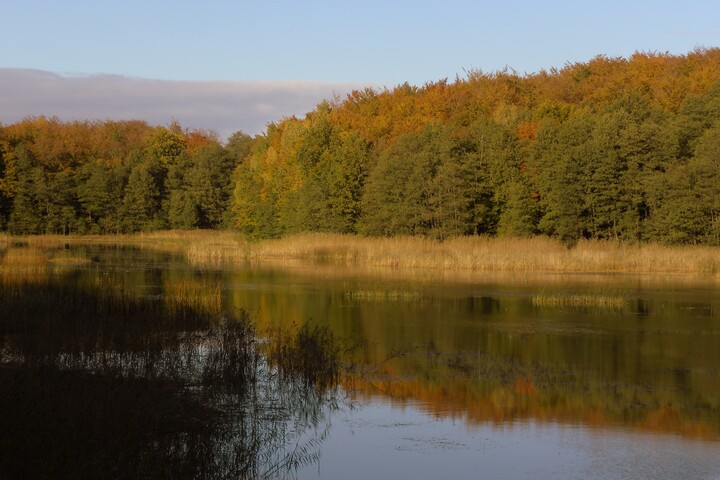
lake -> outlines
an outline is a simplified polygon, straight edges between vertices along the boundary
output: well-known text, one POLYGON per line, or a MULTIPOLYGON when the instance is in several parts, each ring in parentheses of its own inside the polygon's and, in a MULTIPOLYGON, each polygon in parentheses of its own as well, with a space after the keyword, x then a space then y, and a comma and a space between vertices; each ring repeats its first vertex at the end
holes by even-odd
POLYGON ((711 279, 625 275, 489 275, 447 272, 354 271, 325 265, 258 265, 215 267, 189 264, 181 255, 131 247, 62 245, 44 249, 19 245, 2 252, 3 319, 0 323, 1 395, 0 478, 71 478, 103 473, 104 478, 298 478, 302 479, 429 478, 720 478, 720 283, 711 279), (336 360, 342 365, 328 380, 313 374, 336 360), (244 321, 252 323, 252 340, 239 328, 244 321), (297 352, 311 352, 320 363, 308 363, 297 352), (316 355, 327 344, 334 356, 316 355))

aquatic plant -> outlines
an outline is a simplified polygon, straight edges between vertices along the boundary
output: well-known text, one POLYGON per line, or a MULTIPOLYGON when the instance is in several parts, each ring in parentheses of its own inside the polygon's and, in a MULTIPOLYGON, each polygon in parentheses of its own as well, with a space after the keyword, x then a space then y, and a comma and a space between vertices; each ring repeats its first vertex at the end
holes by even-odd
POLYGON ((421 291, 414 289, 380 289, 376 290, 349 290, 344 293, 345 297, 352 300, 373 301, 385 302, 386 301, 415 301, 421 298, 421 291))
POLYGON ((41 282, 0 275, 0 390, 0 424, 4 425, 0 443, 0 475, 4 478, 275 478, 316 459, 323 435, 303 434, 323 422, 325 409, 335 405, 325 389, 331 385, 327 372, 335 372, 334 358, 318 354, 313 335, 293 344, 293 353, 298 359, 306 348, 310 359, 305 368, 293 371, 292 381, 276 372, 257 347, 257 333, 249 314, 243 310, 230 315, 223 311, 218 289, 210 289, 205 299, 200 289, 181 283, 163 295, 137 295, 110 280, 81 281, 68 275, 47 277, 41 282))
POLYGON ((629 303, 629 299, 626 295, 616 294, 590 293, 537 293, 531 297, 531 302, 534 306, 555 308, 560 307, 595 308, 613 310, 621 310, 627 307, 629 303))
POLYGON ((304 384, 322 390, 336 387, 339 383, 341 371, 341 347, 331 331, 327 326, 313 325, 306 323, 293 334, 279 329, 271 332, 268 353, 269 362, 278 368, 280 375, 284 378, 299 380, 304 384))

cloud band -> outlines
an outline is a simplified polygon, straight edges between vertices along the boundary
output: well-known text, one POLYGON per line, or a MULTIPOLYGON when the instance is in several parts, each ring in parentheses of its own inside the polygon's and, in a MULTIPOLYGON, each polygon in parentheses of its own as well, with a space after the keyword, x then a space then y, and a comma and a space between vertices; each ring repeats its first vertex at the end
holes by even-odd
POLYGON ((368 85, 344 83, 328 83, 304 81, 275 81, 271 82, 249 81, 174 81, 133 78, 115 75, 64 76, 40 70, 0 68, 0 122, 12 123, 29 116, 56 116, 63 120, 144 120, 151 124, 166 124, 175 119, 184 127, 194 129, 213 129, 223 138, 239 130, 252 134, 261 133, 269 123, 291 115, 303 115, 314 108, 319 102, 337 95, 343 96, 354 89, 363 88, 368 85))

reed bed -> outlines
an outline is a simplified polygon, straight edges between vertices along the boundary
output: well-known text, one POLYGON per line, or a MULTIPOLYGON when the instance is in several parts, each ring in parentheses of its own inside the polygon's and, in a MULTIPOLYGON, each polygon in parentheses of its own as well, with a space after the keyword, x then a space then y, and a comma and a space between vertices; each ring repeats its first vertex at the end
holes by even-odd
POLYGON ((188 306, 193 309, 213 317, 219 318, 222 314, 222 284, 218 282, 207 284, 184 280, 169 282, 164 286, 164 299, 167 307, 172 311, 182 311, 184 307, 188 306))
POLYGON ((19 275, 23 276, 42 275, 46 273, 49 263, 49 257, 47 253, 38 248, 9 248, 0 259, 0 276, 12 276, 19 275))
POLYGON ((195 265, 214 266, 252 262, 291 262, 309 265, 324 265, 402 269, 429 269, 443 271, 546 273, 629 273, 652 274, 689 274, 720 277, 720 247, 680 246, 668 246, 656 244, 632 244, 614 241, 582 240, 574 247, 568 248, 560 241, 546 237, 519 238, 461 237, 441 241, 419 237, 363 237, 355 235, 311 233, 257 242, 249 242, 235 232, 194 230, 190 231, 168 231, 128 235, 65 237, 61 236, 28 237, 26 241, 32 246, 47 246, 68 243, 96 243, 137 245, 141 247, 181 252, 195 265))
POLYGON ((394 301, 400 302, 405 301, 414 301, 419 300, 422 296, 421 291, 417 290, 395 289, 380 289, 378 290, 356 290, 346 291, 344 294, 345 298, 352 300, 369 301, 383 302, 394 301))
POLYGON ((214 232, 209 235, 199 235, 192 240, 187 246, 185 250, 186 256, 190 262, 201 265, 210 266, 218 266, 226 264, 234 264, 246 262, 250 256, 250 252, 251 244, 244 240, 241 235, 230 232, 214 232))
POLYGON ((91 259, 86 257, 80 256, 70 252, 62 251, 53 254, 49 261, 53 265, 59 267, 70 267, 84 265, 91 263, 91 259))
POLYGON ((621 273, 659 273, 717 275, 720 271, 720 247, 675 247, 652 244, 628 244, 611 241, 580 241, 574 248, 568 248, 559 241, 546 237, 518 238, 462 237, 441 242, 420 237, 367 238, 351 235, 306 234, 252 244, 247 247, 249 260, 277 259, 298 259, 324 264, 376 266, 409 269, 471 270, 477 272, 621 273))
POLYGON ((531 296, 531 302, 534 306, 556 308, 561 307, 598 309, 605 310, 622 310, 628 306, 629 302, 629 298, 625 295, 609 294, 547 294, 539 293, 531 296))

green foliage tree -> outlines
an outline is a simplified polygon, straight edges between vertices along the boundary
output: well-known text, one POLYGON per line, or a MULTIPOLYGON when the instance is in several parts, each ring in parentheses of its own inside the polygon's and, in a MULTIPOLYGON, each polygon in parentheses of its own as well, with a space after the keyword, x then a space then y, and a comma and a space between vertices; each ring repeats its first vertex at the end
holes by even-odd
POLYGON ((200 216, 199 207, 190 193, 184 189, 175 189, 171 191, 167 200, 168 205, 167 210, 167 216, 170 227, 176 229, 193 229, 200 226, 200 216))
POLYGON ((651 198, 651 206, 653 210, 652 225, 653 237, 664 242, 675 244, 701 244, 720 245, 720 125, 707 130, 697 142, 694 154, 689 162, 673 165, 666 174, 659 177, 654 185, 651 198))
POLYGON ((84 223, 83 229, 91 233, 118 233, 122 231, 122 224, 120 216, 120 204, 117 200, 123 198, 124 187, 127 177, 127 173, 125 167, 121 165, 114 166, 101 161, 95 161, 83 165, 78 172, 78 179, 77 194, 82 213, 80 220, 84 223))
POLYGON ((163 127, 156 127, 150 134, 148 139, 145 144, 145 153, 148 157, 156 160, 162 165, 166 167, 175 163, 180 156, 186 151, 186 140, 179 125, 175 122, 170 129, 163 127))
POLYGON ((251 136, 241 131, 237 131, 230 136, 224 148, 235 164, 238 164, 242 162, 249 156, 252 151, 254 140, 251 136))
POLYGON ((267 136, 256 142, 252 154, 248 160, 238 165, 233 175, 234 188, 231 203, 233 213, 230 224, 250 238, 275 238, 281 235, 281 230, 277 206, 277 198, 272 189, 265 185, 259 172, 260 168, 255 163, 259 157, 263 157, 269 148, 267 136))
POLYGON ((16 179, 16 164, 14 152, 8 151, 9 147, 7 143, 0 140, 0 230, 5 230, 13 206, 12 201, 14 194, 14 190, 16 179))
MULTIPOLYGON (((42 206, 44 216, 45 232, 55 234, 68 234, 77 232, 78 228, 77 214, 78 206, 75 178, 70 171, 62 171, 55 173, 46 173, 42 175, 44 184, 37 194, 42 206)), ((39 182, 36 187, 40 186, 39 182)))
POLYGON ((497 232, 499 236, 508 237, 529 237, 537 233, 537 227, 539 219, 539 212, 538 203, 533 197, 533 193, 525 177, 521 172, 517 172, 509 181, 503 184, 503 202, 501 212, 498 218, 497 232))
POLYGON ((363 200, 363 215, 360 225, 361 232, 370 235, 427 235, 432 229, 437 227, 437 219, 432 207, 438 202, 434 197, 437 190, 435 186, 437 171, 449 149, 443 143, 442 128, 429 123, 420 133, 404 135, 381 155, 376 166, 367 179, 367 186, 363 200))
POLYGON ((198 208, 198 226, 202 228, 218 228, 224 224, 232 190, 231 173, 238 161, 219 145, 211 145, 200 149, 193 155, 191 168, 186 172, 185 179, 188 192, 198 208))
POLYGON ((34 234, 43 233, 44 225, 41 210, 41 201, 37 194, 44 184, 43 171, 34 166, 30 154, 22 143, 14 150, 15 166, 15 177, 13 188, 13 208, 8 221, 8 230, 13 234, 34 234))
POLYGON ((684 55, 638 53, 627 59, 599 56, 587 62, 522 76, 508 69, 493 73, 471 72, 463 79, 379 90, 367 89, 321 103, 303 118, 289 117, 268 125, 265 134, 253 138, 238 131, 222 146, 211 132, 183 130, 177 122, 165 127, 152 127, 143 122, 63 122, 56 118, 33 117, 11 125, 0 125, 0 227, 18 233, 120 232, 164 228, 219 228, 230 226, 256 238, 270 238, 303 231, 341 232, 374 235, 422 235, 438 238, 475 234, 512 236, 551 235, 572 244, 582 238, 717 245, 717 127, 720 121, 720 49, 699 49, 684 55))
POLYGON ((587 142, 592 132, 592 120, 586 116, 575 116, 559 126, 552 122, 543 123, 537 133, 537 138, 532 150, 531 165, 536 182, 535 187, 541 196, 541 217, 537 228, 543 233, 557 237, 570 244, 575 243, 589 232, 588 213, 585 196, 588 186, 589 163, 593 152, 589 150, 587 142))
POLYGON ((297 156, 297 160, 303 167, 305 181, 288 205, 292 210, 283 216, 289 219, 287 231, 317 231, 347 233, 354 233, 361 210, 361 199, 366 175, 365 170, 367 147, 362 139, 356 134, 341 132, 330 127, 326 120, 307 130, 297 156))
POLYGON ((150 159, 141 161, 133 166, 130 172, 122 201, 121 212, 124 230, 130 232, 159 229, 163 227, 164 221, 161 211, 163 195, 163 183, 166 169, 156 160, 150 159))

